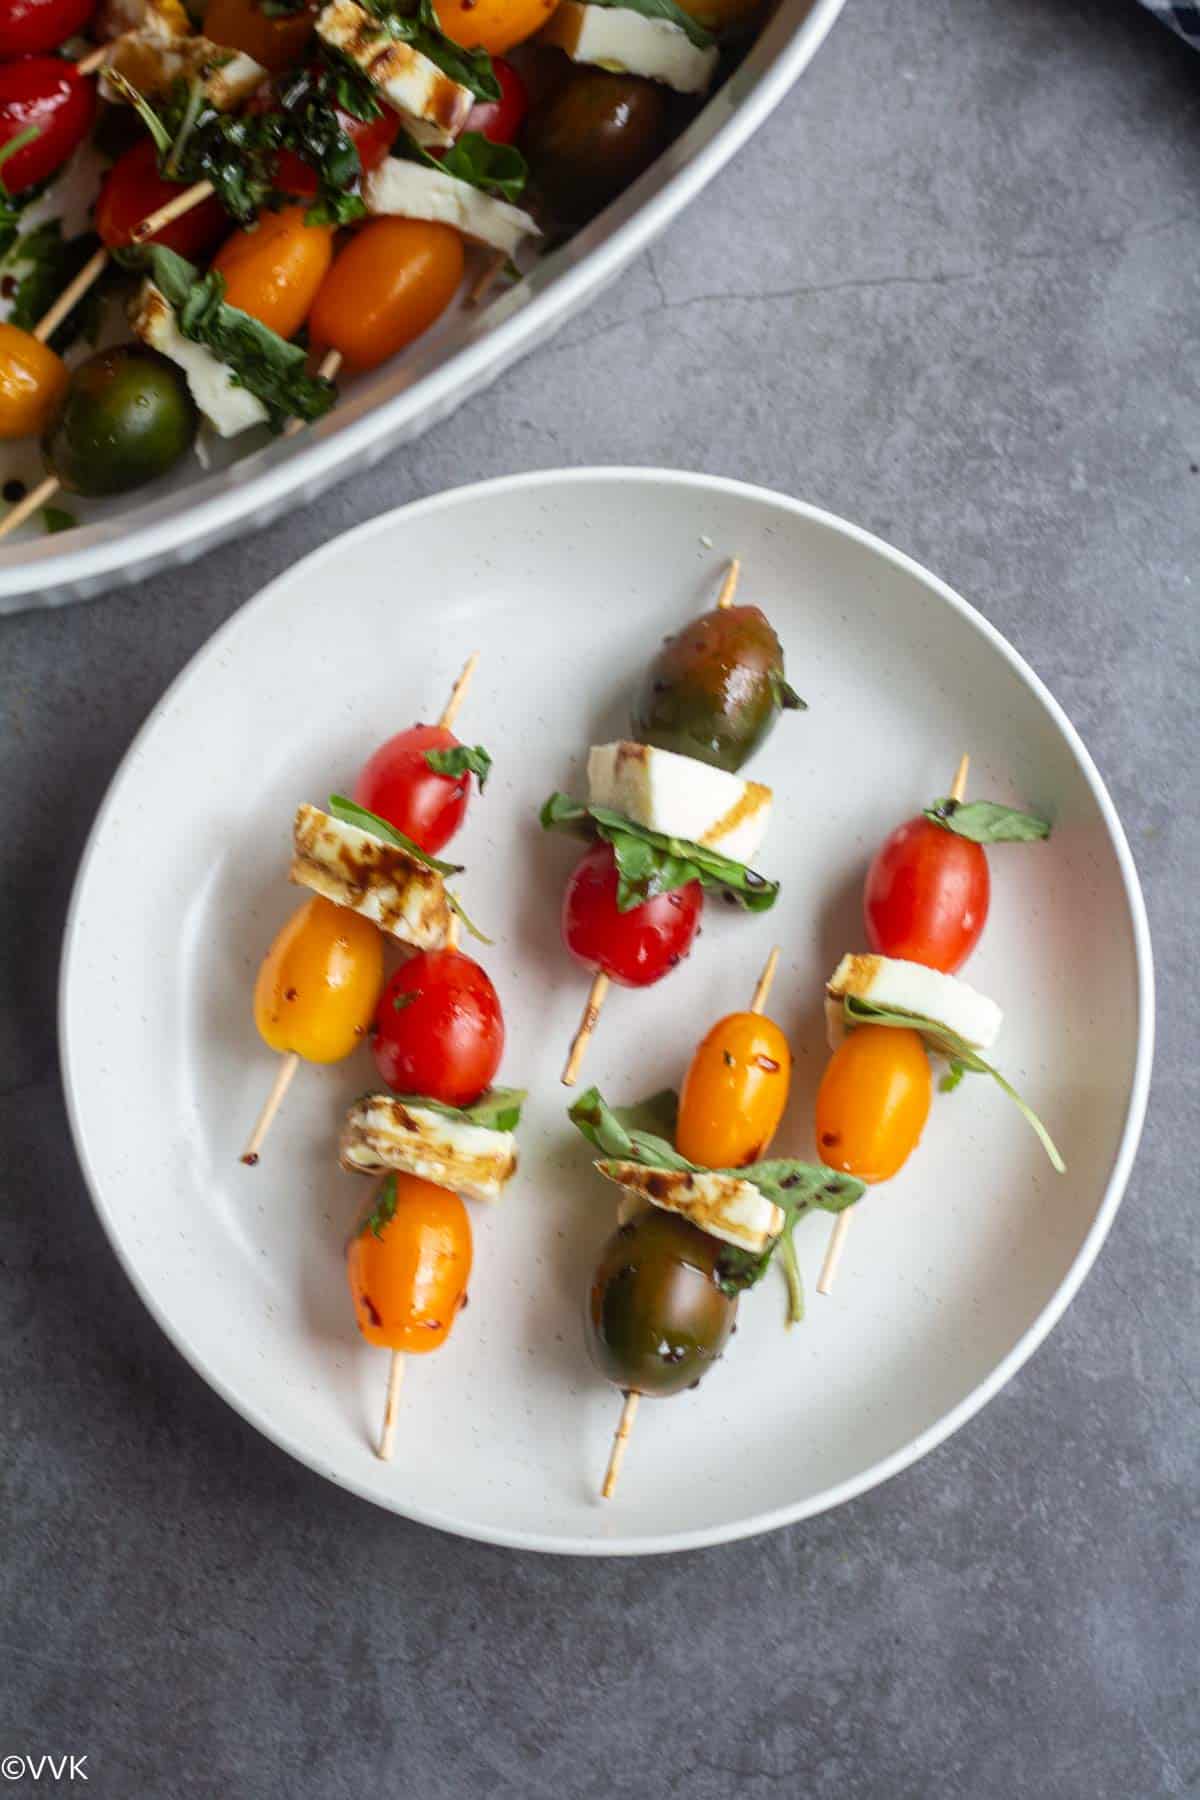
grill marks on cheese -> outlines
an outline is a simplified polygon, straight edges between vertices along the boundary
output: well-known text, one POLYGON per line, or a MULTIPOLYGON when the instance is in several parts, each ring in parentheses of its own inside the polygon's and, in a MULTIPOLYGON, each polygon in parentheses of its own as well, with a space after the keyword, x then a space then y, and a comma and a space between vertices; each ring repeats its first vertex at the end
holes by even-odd
POLYGON ((996 1042, 1004 1018, 999 1005, 959 978, 914 962, 871 954, 844 955, 826 986, 827 1033, 831 1047, 836 1049, 847 1029, 843 1003, 847 995, 948 1028, 975 1049, 987 1050, 996 1042))
POLYGON ((752 1183, 730 1174, 707 1170, 692 1172, 648 1167, 618 1160, 598 1160, 594 1165, 600 1173, 627 1192, 666 1211, 679 1213, 704 1232, 736 1247, 758 1254, 781 1233, 785 1222, 784 1212, 752 1183))
POLYGON ((587 768, 590 803, 619 812, 645 828, 712 848, 735 860, 749 864, 760 849, 768 827, 773 796, 770 787, 712 767, 690 757, 627 740, 591 747, 587 768))
POLYGON ((422 121, 440 134, 434 141, 448 146, 460 133, 475 100, 470 90, 453 81, 433 62, 411 46, 397 41, 353 0, 330 0, 316 19, 317 36, 351 60, 395 111, 422 121))
POLYGON ((467 1121, 450 1118, 432 1109, 385 1094, 372 1094, 357 1100, 347 1114, 340 1139, 340 1162, 347 1171, 375 1175, 389 1170, 412 1174, 475 1200, 495 1200, 519 1165, 515 1136, 467 1121))
POLYGON ((383 931, 422 950, 444 946, 452 914, 442 876, 402 849, 304 803, 298 808, 294 823, 291 880, 374 921, 383 931))

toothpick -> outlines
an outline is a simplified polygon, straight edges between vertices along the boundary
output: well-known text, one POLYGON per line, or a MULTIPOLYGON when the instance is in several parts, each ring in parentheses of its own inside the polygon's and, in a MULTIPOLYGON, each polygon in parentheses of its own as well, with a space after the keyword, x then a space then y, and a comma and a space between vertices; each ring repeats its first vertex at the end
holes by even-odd
POLYGON ((732 605, 740 574, 740 561, 736 556, 730 560, 716 604, 719 609, 727 609, 732 605))
POLYGON ((471 653, 463 667, 454 686, 438 723, 444 729, 451 729, 462 706, 479 660, 479 651, 471 653))
POLYGON ((76 61, 75 66, 77 74, 85 76, 97 72, 103 64, 108 54, 110 45, 101 45, 76 61))
POLYGON ((507 264, 508 258, 504 252, 498 251, 485 263, 468 290, 464 304, 469 308, 474 308, 480 305, 487 296, 507 264))
POLYGON ((572 1042, 566 1064, 561 1077, 561 1085, 572 1086, 576 1081, 588 1043, 597 1023, 610 986, 610 978, 603 971, 598 971, 592 981, 580 1023, 572 1042))
MULTIPOLYGON (((343 356, 340 351, 331 349, 326 353, 317 370, 318 378, 323 378, 331 381, 335 379, 343 363, 343 356)), ((307 421, 294 416, 286 426, 283 433, 284 437, 290 438, 302 430, 307 421)))
POLYGON ((781 949, 777 945, 771 951, 757 983, 749 1010, 756 1015, 764 1012, 767 999, 776 974, 781 949))
POLYGON ((32 335, 41 342, 47 342, 54 331, 103 271, 109 259, 109 251, 101 247, 94 252, 35 327, 32 335))
POLYGON ((0 540, 14 531, 41 507, 49 503, 59 490, 60 484, 56 476, 48 475, 20 501, 16 503, 0 522, 0 540))
POLYGON ((386 1462, 392 1460, 397 1421, 399 1398, 405 1367, 405 1354, 401 1351, 393 1350, 391 1356, 383 1420, 376 1452, 379 1459, 386 1462))
POLYGON ((625 1393, 624 1403, 613 1442, 602 1488, 602 1497, 607 1500, 612 1498, 618 1482, 626 1450, 635 1420, 641 1395, 637 1390, 630 1390, 625 1393))
POLYGON ((131 233, 131 240, 134 245, 143 243, 169 224, 209 198, 215 191, 212 183, 205 179, 192 185, 161 206, 135 226, 131 233))
MULTIPOLYGON (((832 1291, 842 1254, 848 1234, 854 1208, 846 1208, 838 1215, 831 1233, 817 1284, 817 1293, 827 1297, 832 1291)), ((963 752, 950 791, 950 798, 960 803, 965 795, 969 769, 969 755, 963 752)))
POLYGON ((240 1159, 243 1164, 251 1167, 257 1165, 261 1148, 299 1065, 300 1059, 298 1053, 290 1052, 281 1057, 276 1078, 240 1159))

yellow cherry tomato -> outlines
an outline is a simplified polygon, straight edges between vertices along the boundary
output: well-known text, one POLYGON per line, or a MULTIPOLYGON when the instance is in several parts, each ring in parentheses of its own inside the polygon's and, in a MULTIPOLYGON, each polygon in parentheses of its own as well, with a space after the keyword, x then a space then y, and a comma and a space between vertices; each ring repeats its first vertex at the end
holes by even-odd
POLYGON ((675 1147, 687 1160, 712 1168, 737 1168, 757 1160, 765 1153, 785 1109, 790 1082, 791 1052, 781 1029, 770 1018, 750 1012, 738 1012, 721 1019, 705 1037, 693 1057, 682 1087, 675 1147))
POLYGON ((443 33, 463 48, 484 50, 491 55, 501 55, 531 36, 544 25, 556 8, 558 0, 435 0, 435 10, 443 33))
POLYGON ((56 353, 29 333, 7 323, 0 323, 0 439, 6 440, 41 434, 50 422, 65 396, 69 382, 69 371, 56 353))
POLYGON ((337 257, 315 300, 310 323, 310 338, 322 349, 337 349, 350 370, 372 369, 420 336, 452 301, 463 276, 464 254, 461 236, 447 225, 393 217, 376 217, 355 234, 337 257))
POLYGON ((333 227, 305 224, 305 206, 293 206, 274 213, 266 212, 252 228, 235 231, 222 245, 212 263, 225 279, 227 303, 255 317, 286 340, 294 337, 307 318, 333 258, 333 227))
POLYGON ((367 1035, 383 984, 383 943, 376 925, 360 915, 318 896, 305 903, 279 931, 260 968, 254 994, 255 1023, 268 1047, 282 1053, 294 1052, 313 1063, 332 1063, 345 1058, 367 1035))
POLYGON ((306 8, 294 13, 270 16, 253 0, 210 0, 202 15, 205 35, 224 48, 242 51, 274 74, 293 67, 301 57, 312 34, 315 11, 306 8))
POLYGON ((870 1182, 885 1181, 895 1175, 919 1142, 931 1103, 932 1085, 929 1061, 922 1038, 917 1031, 865 1024, 849 1032, 827 1065, 816 1099, 816 1134, 819 1153, 827 1165, 870 1182))
POLYGON ((359 1328, 370 1343, 409 1353, 426 1353, 441 1346, 464 1303, 473 1260, 472 1232, 464 1203, 457 1194, 412 1175, 389 1176, 376 1195, 372 1209, 347 1248, 347 1273, 359 1328))

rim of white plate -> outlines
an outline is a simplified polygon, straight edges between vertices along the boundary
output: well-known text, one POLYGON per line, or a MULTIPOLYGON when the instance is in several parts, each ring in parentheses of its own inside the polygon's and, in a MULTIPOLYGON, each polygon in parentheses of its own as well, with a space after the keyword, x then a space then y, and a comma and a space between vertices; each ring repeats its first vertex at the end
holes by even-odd
POLYGON ((754 1536, 838 1507, 902 1472, 949 1438, 1005 1386, 1042 1343, 1078 1292, 1109 1232, 1132 1168, 1145 1118, 1154 1050, 1155 1008, 1153 957, 1147 913, 1131 850, 1113 801, 1081 737, 1052 693, 1004 636, 978 611, 923 565, 873 534, 834 513, 762 486, 696 472, 620 466, 594 466, 576 469, 535 471, 478 482, 408 503, 343 533, 301 560, 249 599, 201 646, 160 697, 119 763, 89 833, 74 884, 64 932, 58 995, 59 1052, 68 1121, 84 1178, 106 1236, 137 1294, 176 1349, 226 1402, 269 1440, 327 1480, 402 1517, 476 1541, 541 1553, 607 1556, 660 1554, 701 1548, 754 1536), (535 1532, 482 1528, 434 1509, 395 1504, 330 1466, 206 1367, 204 1356, 175 1325, 128 1257, 91 1165, 71 1068, 65 1013, 83 889, 124 775, 175 693, 204 662, 217 655, 248 612, 270 605, 291 580, 337 554, 347 543, 391 531, 399 521, 471 504, 477 497, 509 494, 529 487, 592 484, 678 485, 771 505, 841 534, 925 583, 987 640, 1047 709, 1088 783, 1116 855, 1132 924, 1137 975, 1137 1044, 1130 1092, 1118 1148, 1095 1219, 1059 1288, 1032 1324, 986 1379, 937 1422, 891 1455, 814 1496, 722 1525, 673 1534, 629 1538, 543 1537, 535 1532))
MULTIPOLYGON (((402 419, 427 412, 435 423, 444 400, 459 388, 465 400, 490 370, 537 343, 539 328, 554 326, 603 283, 603 270, 624 267, 696 196, 768 118, 817 53, 846 0, 815 0, 787 43, 746 96, 683 167, 664 177, 632 214, 520 309, 434 367, 411 387, 374 406, 326 438, 281 440, 252 459, 253 472, 234 462, 219 491, 193 505, 185 503, 141 524, 132 523, 133 513, 82 528, 80 547, 55 553, 47 544, 0 547, 0 598, 41 588, 53 590, 113 573, 132 561, 137 566, 170 552, 180 555, 295 494, 302 496, 306 485, 328 483, 402 419)), ((654 184, 657 164, 641 179, 654 184)))

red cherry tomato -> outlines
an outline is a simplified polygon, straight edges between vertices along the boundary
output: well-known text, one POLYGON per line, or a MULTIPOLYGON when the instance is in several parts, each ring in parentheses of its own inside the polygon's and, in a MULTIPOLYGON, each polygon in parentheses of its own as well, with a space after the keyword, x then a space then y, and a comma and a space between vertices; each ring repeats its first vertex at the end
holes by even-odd
POLYGON ((503 1018, 495 987, 482 967, 463 953, 449 949, 419 953, 395 972, 385 987, 376 1014, 372 1045, 382 1080, 395 1092, 429 1097, 457 1107, 468 1106, 489 1087, 500 1064, 505 1038, 503 1018))
POLYGON ((388 739, 369 759, 353 788, 353 799, 409 836, 421 849, 434 854, 441 849, 460 828, 467 808, 471 779, 469 772, 453 777, 433 771, 426 760, 427 751, 455 748, 460 740, 442 726, 418 724, 388 739))
POLYGON ((704 898, 700 884, 694 881, 679 890, 653 898, 624 913, 618 910, 616 860, 611 846, 600 841, 587 852, 568 880, 562 910, 562 932, 568 951, 589 969, 602 971, 621 986, 642 987, 654 983, 676 966, 688 953, 697 930, 704 898))
POLYGON ((974 948, 987 920, 990 894, 989 868, 984 848, 949 831, 920 815, 899 826, 884 843, 869 868, 864 893, 864 920, 868 942, 876 953, 920 963, 951 974, 957 970, 974 948))
POLYGON ((479 133, 495 144, 506 145, 515 143, 528 112, 529 100, 525 82, 511 63, 502 58, 493 58, 492 67, 501 90, 500 99, 493 101, 476 101, 467 118, 463 131, 479 133))
POLYGON ((33 56, 0 65, 0 149, 32 125, 39 134, 0 165, 0 175, 8 192, 13 195, 49 178, 67 161, 90 131, 96 109, 95 82, 78 75, 72 64, 55 56, 33 56))
MULTIPOLYGON (((95 228, 103 243, 110 249, 129 244, 134 227, 184 190, 179 183, 167 181, 159 173, 155 146, 148 136, 118 157, 104 178, 95 208, 95 228)), ((229 229, 229 221, 217 197, 211 196, 155 233, 152 241, 162 244, 192 260, 203 257, 229 229)))
POLYGON ((0 7, 0 56, 7 58, 19 55, 55 50, 69 38, 85 29, 93 11, 95 0, 4 0, 0 7))
MULTIPOLYGON (((385 106, 378 118, 363 122, 335 106, 336 121, 355 145, 364 176, 380 165, 386 157, 400 130, 401 120, 397 113, 385 106)), ((285 193, 300 199, 315 197, 318 191, 318 177, 313 167, 293 151, 283 149, 276 160, 275 183, 285 193)), ((268 96, 260 104, 259 109, 272 107, 273 103, 268 96)))

